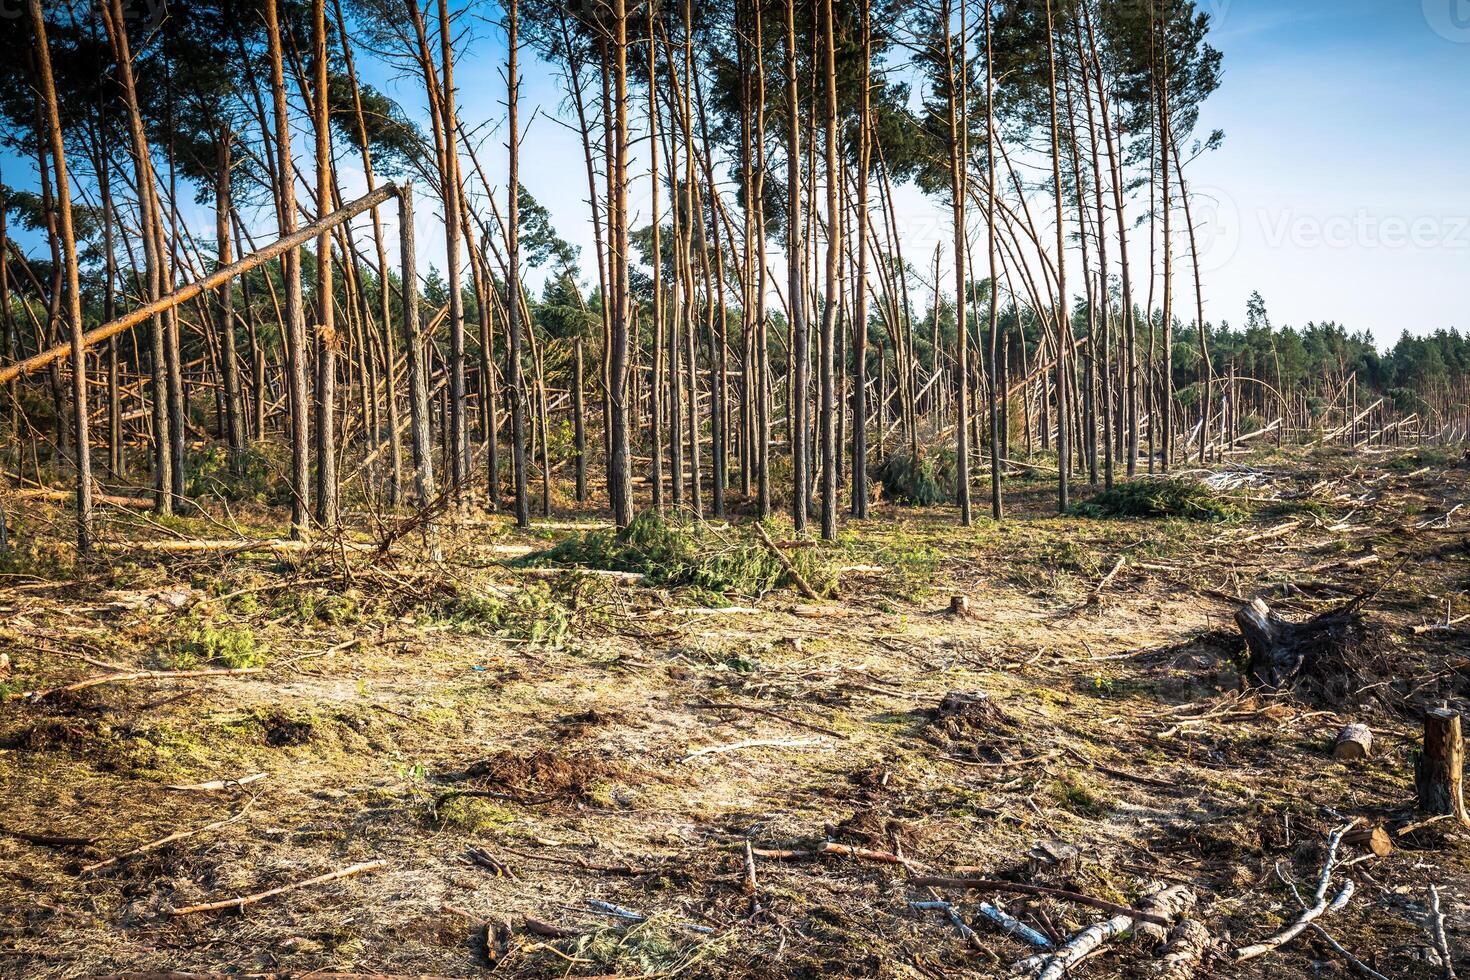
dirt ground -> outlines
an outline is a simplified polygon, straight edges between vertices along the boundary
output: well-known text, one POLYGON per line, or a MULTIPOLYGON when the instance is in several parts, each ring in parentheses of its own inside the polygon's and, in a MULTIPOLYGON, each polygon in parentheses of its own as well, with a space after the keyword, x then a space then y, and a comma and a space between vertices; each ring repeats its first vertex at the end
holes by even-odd
MULTIPOLYGON (((1345 843, 1330 894, 1351 878, 1357 893, 1319 922, 1358 967, 1315 930, 1246 965, 1219 959, 1200 976, 1446 977, 1426 928, 1427 886, 1437 884, 1457 969, 1470 973, 1470 832, 1445 820, 1395 834, 1416 822, 1413 765, 1426 704, 1470 708, 1470 623, 1443 626, 1470 611, 1470 465, 1445 453, 1324 451, 1238 460, 1215 476, 1249 511, 1229 521, 1057 518, 1045 478, 1012 481, 1007 522, 956 528, 952 510, 881 506, 819 554, 837 573, 836 596, 815 603, 785 589, 758 596, 669 592, 595 575, 522 572, 503 559, 584 532, 570 515, 518 535, 500 515, 453 520, 436 559, 406 534, 386 557, 339 541, 308 551, 171 551, 160 541, 279 534, 269 515, 219 511, 167 521, 111 510, 106 561, 78 570, 65 557, 66 514, 34 499, 5 503, 15 551, 0 586, 0 880, 0 977, 72 977, 164 971, 215 976, 325 971, 455 977, 1003 977, 1031 948, 979 918, 968 941, 944 915, 909 903, 947 898, 967 923, 987 900, 1044 933, 1066 936, 1110 914, 1056 897, 917 886, 918 876, 964 874, 1047 885, 1130 906, 1157 885, 1186 884, 1199 896, 1194 914, 1227 950, 1272 936, 1312 901, 1330 830, 1356 818, 1393 836, 1387 857, 1345 843), (1345 699, 1243 690, 1235 609, 1255 595, 1298 619, 1379 588, 1364 610, 1382 637, 1381 666, 1345 699), (238 675, 117 681, 39 697, 23 696, 115 670, 234 668, 238 675), (1335 763, 1330 745, 1346 721, 1369 723, 1376 743, 1367 761, 1335 763), (365 864, 382 863, 233 909, 175 914, 365 864), (817 850, 828 842, 904 856, 907 866, 817 850), (969 615, 948 614, 951 595, 969 597, 969 615), (745 844, 752 844, 756 891, 748 891, 745 844)), ((1085 977, 1156 976, 1159 950, 1142 936, 1121 936, 1074 972, 1085 977)))

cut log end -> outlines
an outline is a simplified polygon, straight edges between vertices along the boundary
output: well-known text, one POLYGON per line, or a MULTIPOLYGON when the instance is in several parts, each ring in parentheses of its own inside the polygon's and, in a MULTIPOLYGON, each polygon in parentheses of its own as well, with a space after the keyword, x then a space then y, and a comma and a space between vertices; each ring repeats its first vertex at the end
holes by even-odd
POLYGON ((1351 723, 1343 727, 1337 736, 1333 750, 1334 759, 1344 762, 1367 759, 1371 753, 1373 741, 1372 732, 1365 724, 1351 723))

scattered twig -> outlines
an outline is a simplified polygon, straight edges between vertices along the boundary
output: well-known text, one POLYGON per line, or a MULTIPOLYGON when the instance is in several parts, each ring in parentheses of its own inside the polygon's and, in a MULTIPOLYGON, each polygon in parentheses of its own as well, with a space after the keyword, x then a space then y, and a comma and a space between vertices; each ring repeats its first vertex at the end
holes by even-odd
POLYGON ((1442 961, 1444 980, 1455 980, 1456 974, 1454 970, 1451 952, 1448 945, 1437 885, 1431 883, 1428 887, 1429 903, 1428 927, 1437 951, 1442 961))
POLYGON ((983 943, 975 932, 965 921, 951 903, 943 901, 927 901, 923 902, 909 902, 910 908, 919 911, 929 911, 933 910, 942 911, 950 922, 971 947, 978 949, 983 948, 983 943))
POLYGON ((843 739, 848 737, 840 732, 812 723, 793 718, 775 711, 758 706, 727 702, 701 702, 690 706, 697 710, 739 710, 764 715, 787 723, 833 737, 843 739))
POLYGON ((627 864, 619 865, 605 865, 592 863, 580 858, 564 858, 537 854, 502 845, 501 850, 531 860, 554 864, 576 867, 580 869, 622 876, 638 876, 646 873, 644 869, 627 864))
POLYGON ((79 873, 88 874, 139 855, 153 851, 175 841, 211 831, 233 823, 241 819, 254 803, 256 797, 252 796, 233 816, 220 820, 192 830, 178 831, 149 842, 117 855, 82 867, 79 873))
POLYGON ((721 745, 707 747, 690 752, 678 761, 686 763, 698 757, 711 754, 720 754, 755 747, 797 748, 823 744, 820 739, 752 739, 721 745))
MULTIPOLYGON (((648 916, 614 904, 597 900, 588 900, 586 904, 596 911, 632 922, 639 923, 647 921, 648 916)), ((709 927, 687 922, 676 922, 677 927, 705 935, 712 934, 715 930, 709 927)))
POLYGON ((329 873, 246 896, 207 903, 199 904, 171 910, 169 914, 176 917, 196 913, 241 908, 281 894, 316 885, 379 869, 387 865, 388 861, 380 859, 361 863, 329 873))
POLYGON ((1351 965, 1360 972, 1373 980, 1389 980, 1389 979, 1352 954, 1318 924, 1314 922, 1308 927, 1322 939, 1351 965))

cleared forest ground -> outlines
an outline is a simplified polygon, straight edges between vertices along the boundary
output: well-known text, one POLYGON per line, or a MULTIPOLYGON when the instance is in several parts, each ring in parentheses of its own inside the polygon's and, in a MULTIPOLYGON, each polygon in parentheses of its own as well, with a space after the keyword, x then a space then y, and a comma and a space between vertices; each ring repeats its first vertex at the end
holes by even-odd
MULTIPOLYGON (((1412 754, 1422 731, 1415 706, 1470 698, 1470 624, 1423 629, 1468 613, 1470 468, 1455 453, 1325 451, 1253 458, 1225 479, 1242 516, 1224 521, 1057 518, 1044 477, 1008 483, 1008 522, 958 529, 951 510, 881 506, 816 556, 838 582, 834 597, 814 603, 784 589, 756 597, 649 588, 607 576, 511 569, 504 560, 584 533, 570 517, 519 535, 501 515, 448 522, 437 561, 411 532, 379 555, 380 532, 307 550, 198 551, 164 542, 278 535, 280 514, 240 512, 166 521, 111 510, 109 566, 78 572, 65 563, 66 514, 34 498, 7 504, 14 553, 0 589, 0 648, 9 658, 0 717, 0 976, 63 977, 149 971, 215 974, 337 972, 504 977, 1003 976, 1030 948, 980 920, 972 947, 943 915, 908 903, 947 897, 969 921, 978 900, 993 901, 1035 928, 1068 935, 1108 914, 1055 898, 915 887, 911 876, 954 872, 1043 884, 1131 905, 1152 885, 1185 883, 1200 896, 1195 915, 1231 948, 1268 937, 1301 912, 1290 886, 1313 891, 1331 828, 1355 817, 1390 831, 1415 822, 1412 754), (1366 609, 1414 671, 1364 680, 1360 705, 1243 690, 1235 609, 1256 594, 1297 618, 1381 587, 1366 609), (135 679, 25 697, 116 670, 237 669, 246 673, 179 680, 135 679), (230 910, 172 914, 381 860, 382 865, 230 910), (1348 720, 1369 723, 1377 740, 1368 761, 1333 762, 1331 740, 1348 720), (811 854, 827 842, 905 857, 908 867, 841 853, 811 854), (756 892, 748 892, 745 842, 753 844, 756 892), (951 595, 968 596, 970 615, 948 613, 951 595), (128 851, 174 833, 194 832, 139 854, 128 851)), ((1470 969, 1470 833, 1443 820, 1396 837, 1387 857, 1343 845, 1357 895, 1320 923, 1349 952, 1387 977, 1441 976, 1425 926, 1426 886, 1438 884, 1458 968, 1470 969)), ((1311 930, 1270 955, 1204 975, 1353 976, 1357 970, 1311 930)), ((1076 969, 1081 976, 1153 976, 1158 951, 1128 936, 1076 969)))

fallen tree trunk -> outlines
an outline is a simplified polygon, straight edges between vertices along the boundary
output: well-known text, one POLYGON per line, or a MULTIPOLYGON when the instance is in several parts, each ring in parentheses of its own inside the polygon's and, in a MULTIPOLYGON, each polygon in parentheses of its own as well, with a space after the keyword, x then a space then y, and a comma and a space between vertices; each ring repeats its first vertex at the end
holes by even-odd
MULTIPOLYGON (((201 295, 315 238, 340 224, 385 202, 399 193, 398 188, 390 182, 288 236, 151 302, 84 333, 80 346, 85 349, 110 338, 201 295)), ((71 343, 63 343, 0 369, 0 385, 36 371, 71 355, 71 343)))

